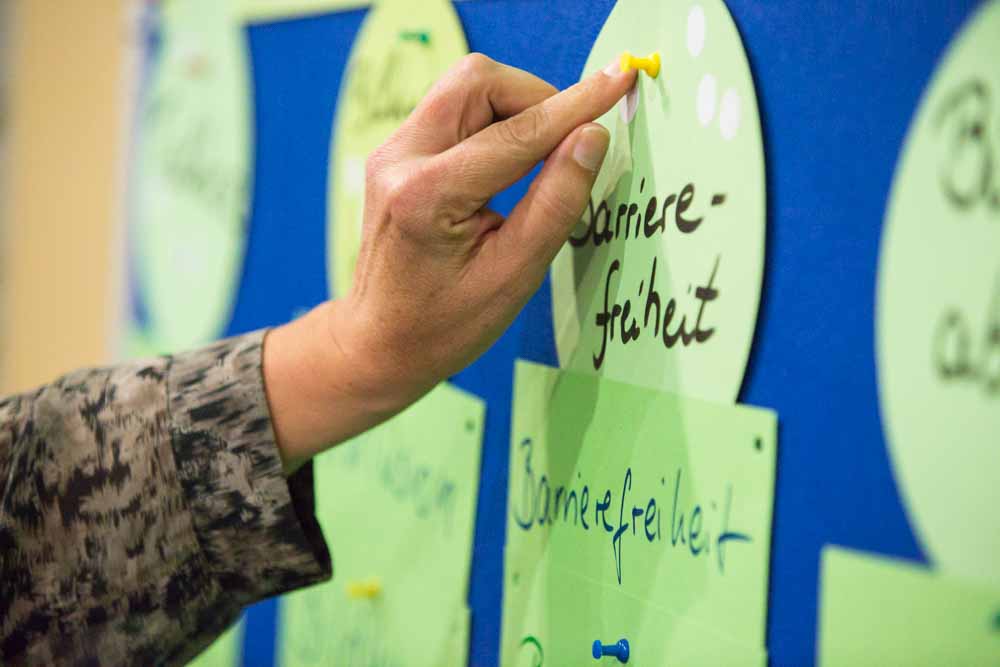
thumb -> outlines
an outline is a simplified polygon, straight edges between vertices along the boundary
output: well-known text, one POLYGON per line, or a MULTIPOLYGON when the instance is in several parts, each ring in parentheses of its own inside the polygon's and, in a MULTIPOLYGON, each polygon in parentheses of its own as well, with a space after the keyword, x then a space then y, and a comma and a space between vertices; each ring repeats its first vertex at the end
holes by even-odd
POLYGON ((525 196, 514 208, 504 225, 497 230, 504 255, 510 259, 519 270, 527 270, 533 274, 542 275, 568 237, 587 205, 591 191, 608 149, 610 138, 608 130, 597 123, 587 123, 572 131, 550 155, 525 196))

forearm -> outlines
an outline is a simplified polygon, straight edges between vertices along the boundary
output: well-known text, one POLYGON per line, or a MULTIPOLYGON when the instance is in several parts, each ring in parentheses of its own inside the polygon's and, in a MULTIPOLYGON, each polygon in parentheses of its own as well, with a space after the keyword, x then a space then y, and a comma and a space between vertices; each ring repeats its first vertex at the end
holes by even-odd
POLYGON ((108 664, 174 664, 184 662, 206 645, 252 601, 329 576, 329 558, 312 514, 309 470, 286 482, 272 432, 261 377, 260 332, 181 355, 74 373, 29 394, 0 402, 0 664, 76 664, 93 655, 108 664))
POLYGON ((269 332, 264 343, 264 376, 268 402, 286 473, 291 473, 316 454, 365 431, 397 413, 432 387, 412 382, 409 374, 400 371, 401 360, 394 360, 378 350, 377 341, 365 340, 357 314, 351 312, 344 301, 332 301, 323 304, 304 316, 269 332))

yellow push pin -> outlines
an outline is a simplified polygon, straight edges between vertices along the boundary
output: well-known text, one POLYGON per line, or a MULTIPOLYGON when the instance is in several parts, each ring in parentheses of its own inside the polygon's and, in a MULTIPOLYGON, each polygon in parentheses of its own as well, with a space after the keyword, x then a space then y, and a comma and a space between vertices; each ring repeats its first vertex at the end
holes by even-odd
POLYGON ((628 52, 624 52, 621 57, 620 66, 622 72, 626 72, 632 69, 637 69, 645 71, 651 78, 656 78, 660 71, 661 63, 660 54, 655 52, 644 58, 640 57, 635 57, 628 52))
POLYGON ((352 599, 372 599, 379 595, 382 589, 382 585, 380 579, 376 577, 372 577, 366 580, 348 582, 346 589, 347 595, 352 599))

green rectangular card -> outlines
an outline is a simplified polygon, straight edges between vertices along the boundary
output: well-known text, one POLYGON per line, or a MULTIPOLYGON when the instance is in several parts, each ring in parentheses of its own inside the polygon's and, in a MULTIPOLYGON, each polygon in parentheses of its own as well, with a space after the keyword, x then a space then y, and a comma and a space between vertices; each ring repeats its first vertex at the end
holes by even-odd
POLYGON ((484 412, 484 402, 444 383, 398 416, 375 429, 320 456, 315 462, 317 514, 332 553, 335 577, 329 582, 285 596, 282 601, 278 663, 285 666, 434 667, 464 664, 468 638, 467 591, 477 495, 484 412), (380 590, 371 597, 351 597, 347 592, 353 585, 373 583, 380 590))
MULTIPOLYGON (((764 653, 776 444, 776 416, 772 411, 716 404, 520 361, 516 367, 511 441, 502 651, 504 665, 519 665, 526 636, 540 643, 552 665, 574 661, 585 638, 616 640, 618 632, 640 638, 633 651, 667 661, 698 654, 691 643, 706 636, 756 660, 764 653)), ((727 654, 724 663, 737 659, 727 654)))
POLYGON ((615 587, 584 579, 572 573, 556 572, 547 564, 549 576, 536 580, 529 588, 529 597, 523 614, 505 619, 505 628, 513 628, 510 645, 506 644, 502 662, 507 667, 540 667, 590 663, 593 659, 591 652, 594 640, 611 645, 623 639, 628 641, 630 652, 628 664, 641 666, 682 665, 686 667, 767 667, 767 655, 762 647, 744 645, 721 636, 713 630, 676 616, 625 593, 615 587))
POLYGON ((950 667, 1000 665, 1000 590, 973 581, 951 577, 910 562, 862 553, 828 545, 823 551, 817 664, 823 667, 946 665, 950 667))

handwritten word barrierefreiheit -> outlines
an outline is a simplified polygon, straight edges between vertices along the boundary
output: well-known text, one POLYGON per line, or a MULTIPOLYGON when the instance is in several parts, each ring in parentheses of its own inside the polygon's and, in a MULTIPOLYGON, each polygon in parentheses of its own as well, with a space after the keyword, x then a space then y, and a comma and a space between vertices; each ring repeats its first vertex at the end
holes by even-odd
MULTIPOLYGON (((542 530, 558 524, 610 541, 618 583, 623 582, 623 554, 625 541, 635 541, 638 546, 649 548, 666 545, 673 549, 680 549, 693 558, 708 558, 714 553, 719 574, 725 574, 726 546, 731 542, 752 542, 748 533, 731 530, 729 524, 734 492, 732 483, 721 490, 721 498, 709 499, 707 503, 687 499, 691 485, 685 481, 685 469, 678 466, 667 474, 658 475, 658 490, 665 495, 650 494, 635 498, 632 489, 635 475, 631 467, 625 467, 620 488, 595 489, 578 471, 576 480, 567 484, 554 484, 545 472, 536 471, 533 466, 533 441, 526 437, 520 444, 519 472, 520 484, 511 499, 511 511, 515 524, 523 531, 542 530)), ((650 477, 649 471, 643 471, 643 479, 650 477)))

